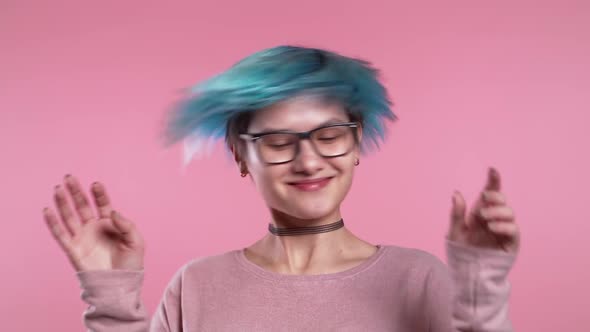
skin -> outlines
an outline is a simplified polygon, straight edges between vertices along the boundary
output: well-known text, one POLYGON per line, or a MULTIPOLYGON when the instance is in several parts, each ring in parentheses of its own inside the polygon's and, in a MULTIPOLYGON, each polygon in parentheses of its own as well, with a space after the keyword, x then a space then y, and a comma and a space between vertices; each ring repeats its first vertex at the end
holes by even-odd
MULTIPOLYGON (((242 171, 247 171, 270 209, 271 221, 277 227, 315 226, 333 223, 341 218, 340 206, 351 186, 355 168, 354 163, 360 156, 360 150, 358 146, 348 154, 334 158, 324 158, 316 153, 308 140, 302 140, 299 154, 289 163, 274 165, 267 165, 260 160, 254 148, 254 143, 248 142, 241 155, 234 149, 234 155, 242 171), (327 186, 317 191, 305 192, 294 188, 289 182, 320 178, 333 177, 327 186)), ((247 247, 245 253, 246 257, 256 264, 272 271, 285 274, 321 274, 345 270, 365 260, 376 252, 376 247, 352 234, 345 226, 335 231, 323 233, 295 236, 274 236, 270 232, 258 241, 247 247)), ((350 121, 348 115, 338 103, 325 103, 310 97, 300 97, 283 102, 261 110, 253 117, 248 131, 256 133, 261 131, 285 129, 296 131, 307 131, 319 127, 327 121, 344 122, 350 121)))
MULTIPOLYGON (((355 160, 360 157, 359 146, 346 155, 334 158, 324 158, 316 154, 307 140, 302 140, 300 154, 291 162, 279 165, 265 165, 257 156, 253 143, 242 144, 239 148, 231 147, 240 171, 248 174, 268 206, 272 223, 278 227, 287 227, 321 225, 335 222, 341 218, 340 207, 351 186, 355 168, 355 160), (323 177, 333 177, 327 186, 315 192, 305 192, 294 189, 288 182, 323 177)), ((77 178, 68 174, 61 185, 56 186, 54 197, 56 210, 48 207, 43 209, 43 216, 50 232, 69 260, 76 271, 121 269, 140 270, 144 268, 145 241, 133 222, 115 211, 103 183, 94 182, 90 189, 91 202, 77 178), (74 203, 73 207, 67 202, 67 195, 74 203)), ((276 236, 269 233, 245 249, 245 255, 252 262, 270 271, 283 274, 319 274, 339 272, 360 264, 376 252, 376 246, 357 237, 345 227, 325 233, 296 236, 276 236)), ((465 200, 459 192, 453 193, 449 228, 447 238, 461 244, 513 253, 518 252, 520 235, 512 208, 507 205, 506 197, 500 190, 500 175, 496 169, 490 167, 486 183, 479 197, 467 212, 465 200)), ((347 115, 340 105, 303 97, 288 100, 258 111, 252 119, 248 132, 257 132, 267 129, 287 129, 297 131, 312 130, 328 120, 349 121, 347 115)))
POLYGON ((136 270, 143 269, 145 247, 143 238, 133 223, 112 209, 112 205, 105 188, 101 183, 95 182, 91 187, 91 194, 96 211, 93 210, 91 204, 78 179, 71 175, 65 175, 62 185, 56 185, 54 192, 54 200, 58 214, 48 207, 43 209, 44 220, 54 238, 66 255, 76 271, 123 269, 136 270), (74 203, 74 208, 67 200, 68 195, 74 203))
POLYGON ((455 191, 452 197, 452 205, 450 218, 451 222, 447 236, 451 240, 459 243, 483 248, 500 250, 507 253, 516 254, 520 246, 520 230, 516 223, 513 209, 508 205, 506 196, 501 191, 501 182, 500 173, 494 168, 490 166, 486 183, 478 198, 466 215, 466 202, 459 191, 455 191))

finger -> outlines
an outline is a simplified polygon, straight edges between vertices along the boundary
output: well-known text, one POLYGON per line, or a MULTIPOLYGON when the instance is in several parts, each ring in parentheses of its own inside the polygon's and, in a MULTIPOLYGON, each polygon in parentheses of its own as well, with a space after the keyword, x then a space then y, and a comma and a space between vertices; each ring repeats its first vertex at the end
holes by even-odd
POLYGON ((504 194, 498 191, 487 190, 482 192, 481 198, 483 202, 487 205, 505 205, 506 203, 506 198, 504 194))
POLYGON ((510 221, 514 220, 514 212, 511 207, 504 205, 499 206, 493 206, 481 208, 479 211, 479 216, 489 221, 492 220, 499 220, 510 221))
POLYGON ((135 225, 129 220, 116 211, 111 211, 111 218, 115 227, 123 238, 124 242, 128 245, 131 246, 139 245, 141 243, 141 239, 138 233, 135 228, 135 225))
POLYGON ((466 204, 464 199, 459 191, 455 191, 452 196, 451 220, 451 224, 456 225, 465 226, 465 216, 466 204))
POLYGON ((81 186, 79 182, 75 177, 68 174, 65 176, 64 181, 74 204, 76 210, 80 218, 82 224, 86 223, 95 217, 85 193, 82 190, 81 186))
POLYGON ((69 252, 71 247, 71 238, 67 231, 65 231, 58 221, 56 215, 48 208, 43 208, 43 216, 46 224, 52 235, 61 247, 65 252, 69 252))
POLYGON ((517 238, 519 234, 519 229, 517 224, 515 223, 509 223, 498 221, 494 222, 492 222, 488 223, 488 229, 495 234, 505 236, 511 238, 517 238))
POLYGON ((71 209, 67 200, 66 193, 62 186, 58 185, 55 187, 54 200, 58 211, 62 221, 71 236, 74 236, 80 228, 80 225, 71 209))
POLYGON ((111 214, 112 209, 111 205, 110 200, 106 192, 105 186, 98 182, 94 182, 91 188, 92 195, 93 199, 98 211, 100 218, 109 218, 111 214))
POLYGON ((499 173, 495 168, 491 167, 490 167, 488 171, 488 177, 487 182, 485 188, 485 190, 490 190, 499 191, 500 189, 500 177, 499 173))

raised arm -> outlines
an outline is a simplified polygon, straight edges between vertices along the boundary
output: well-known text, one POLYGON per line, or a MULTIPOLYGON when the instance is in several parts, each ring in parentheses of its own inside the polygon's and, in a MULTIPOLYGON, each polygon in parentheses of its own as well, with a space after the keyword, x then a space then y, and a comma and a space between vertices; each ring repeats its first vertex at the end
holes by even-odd
POLYGON ((104 186, 100 183, 94 183, 91 188, 92 196, 96 210, 93 209, 78 180, 73 176, 68 175, 64 179, 64 184, 56 186, 54 196, 57 214, 50 208, 43 209, 44 219, 51 233, 77 273, 83 289, 82 298, 90 305, 84 315, 88 328, 93 331, 145 331, 147 316, 139 298, 143 273, 144 243, 143 238, 132 222, 114 211, 104 186), (68 196, 73 203, 74 208, 69 204, 68 196))
POLYGON ((500 176, 497 170, 490 167, 486 184, 479 198, 467 214, 465 201, 459 192, 455 192, 452 201, 451 220, 449 232, 446 238, 446 250, 451 281, 453 285, 452 297, 453 305, 453 325, 460 331, 497 331, 507 332, 513 330, 508 315, 508 306, 510 287, 507 277, 516 259, 520 244, 520 234, 518 226, 515 222, 512 208, 507 205, 505 196, 500 191, 500 176))

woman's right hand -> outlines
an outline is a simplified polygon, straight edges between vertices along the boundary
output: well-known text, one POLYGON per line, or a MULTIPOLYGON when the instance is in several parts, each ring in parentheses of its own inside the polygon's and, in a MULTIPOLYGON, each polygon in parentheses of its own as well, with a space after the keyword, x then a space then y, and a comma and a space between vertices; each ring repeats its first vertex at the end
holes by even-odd
POLYGON ((64 177, 64 186, 59 185, 55 187, 54 200, 61 220, 61 224, 51 208, 43 209, 44 219, 50 231, 74 267, 76 271, 105 270, 121 269, 130 270, 142 270, 145 248, 143 239, 133 223, 112 210, 111 204, 104 187, 101 183, 95 182, 90 189, 98 214, 94 212, 85 193, 84 193, 78 180, 69 174, 64 177), (68 193, 73 201, 76 214, 72 209, 67 199, 68 193))

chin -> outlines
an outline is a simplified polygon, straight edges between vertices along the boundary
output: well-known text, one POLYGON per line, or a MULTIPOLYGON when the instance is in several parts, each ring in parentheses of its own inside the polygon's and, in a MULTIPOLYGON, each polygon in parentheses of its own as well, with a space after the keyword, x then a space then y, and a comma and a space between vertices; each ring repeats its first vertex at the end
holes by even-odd
POLYGON ((287 209, 281 210, 284 213, 296 218, 304 220, 315 219, 319 219, 334 213, 337 208, 337 206, 333 204, 328 204, 321 206, 317 206, 317 204, 313 204, 316 206, 307 206, 301 205, 295 206, 291 206, 287 209))

